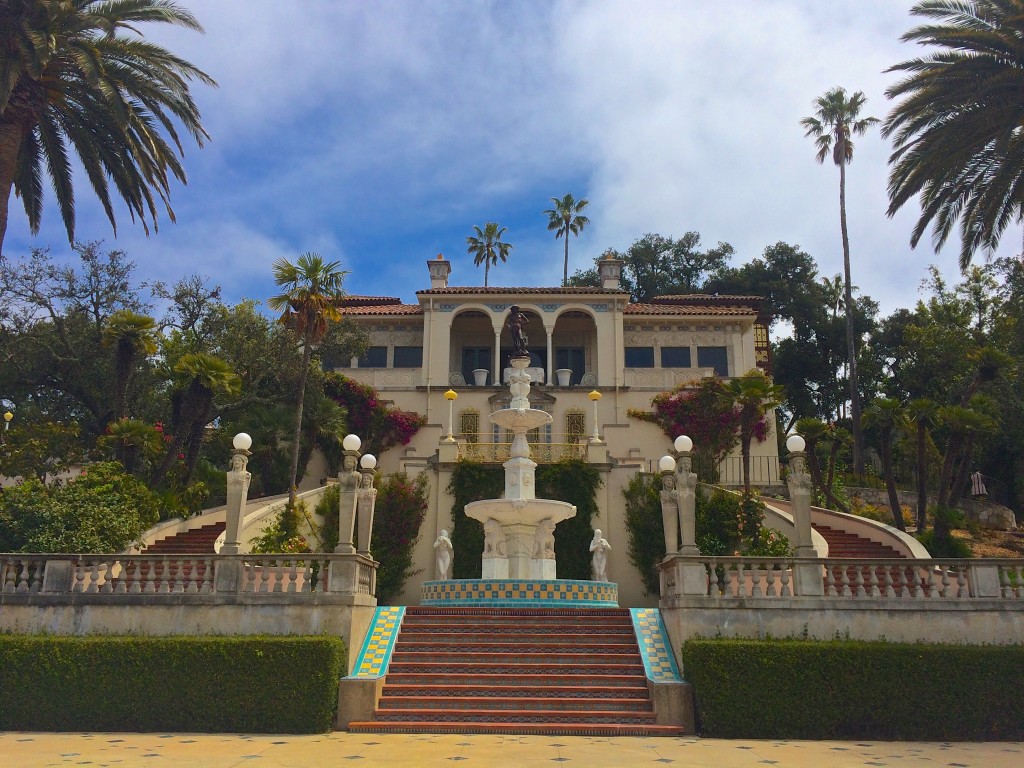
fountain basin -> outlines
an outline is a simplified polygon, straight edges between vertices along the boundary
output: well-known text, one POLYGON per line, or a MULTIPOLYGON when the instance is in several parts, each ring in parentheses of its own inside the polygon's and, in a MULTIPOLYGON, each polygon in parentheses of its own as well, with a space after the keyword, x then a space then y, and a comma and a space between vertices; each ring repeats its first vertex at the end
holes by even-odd
POLYGON ((491 421, 516 433, 523 432, 551 423, 553 419, 551 415, 542 410, 529 408, 522 408, 518 409, 506 409, 494 412, 489 417, 491 421))
POLYGON ((543 499, 489 499, 469 503, 464 507, 466 516, 484 523, 489 519, 493 519, 503 526, 524 525, 535 527, 543 520, 549 519, 555 524, 576 515, 576 507, 566 502, 543 499))

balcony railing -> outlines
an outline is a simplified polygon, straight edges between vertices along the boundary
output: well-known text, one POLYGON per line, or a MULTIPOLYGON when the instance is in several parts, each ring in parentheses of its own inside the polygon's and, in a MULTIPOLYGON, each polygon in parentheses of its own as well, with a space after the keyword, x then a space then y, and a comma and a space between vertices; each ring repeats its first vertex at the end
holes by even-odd
MULTIPOLYGON (((587 455, 587 437, 575 434, 552 434, 538 437, 528 436, 531 459, 538 463, 552 463, 568 459, 585 459, 587 455)), ((505 442, 493 442, 492 433, 463 433, 458 436, 460 458, 481 462, 502 463, 510 458, 511 441, 505 442)))

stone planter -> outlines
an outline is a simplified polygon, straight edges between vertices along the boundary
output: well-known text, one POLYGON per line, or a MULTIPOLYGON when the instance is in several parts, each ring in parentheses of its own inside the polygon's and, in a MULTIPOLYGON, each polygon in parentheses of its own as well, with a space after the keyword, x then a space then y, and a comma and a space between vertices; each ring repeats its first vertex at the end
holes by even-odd
POLYGON ((473 372, 474 382, 476 386, 486 386, 489 370, 487 369, 474 369, 473 372))
POLYGON ((572 369, 556 369, 555 373, 557 382, 559 387, 569 387, 572 374, 572 369))

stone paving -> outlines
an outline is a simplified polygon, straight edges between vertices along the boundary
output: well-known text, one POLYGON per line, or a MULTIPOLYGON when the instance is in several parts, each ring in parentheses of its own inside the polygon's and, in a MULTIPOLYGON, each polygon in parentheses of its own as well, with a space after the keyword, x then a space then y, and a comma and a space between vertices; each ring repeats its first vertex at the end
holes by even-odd
POLYGON ((783 768, 844 768, 848 766, 926 766, 930 768, 1020 768, 1024 763, 1024 743, 955 743, 715 740, 697 738, 619 737, 615 738, 458 735, 381 735, 340 732, 314 735, 160 734, 72 733, 56 734, 0 732, 0 766, 7 768, 38 768, 48 766, 187 766, 194 768, 241 766, 248 768, 293 768, 339 766, 438 766, 448 765, 527 768, 534 766, 569 765, 590 768, 649 766, 736 768, 779 766, 783 768))

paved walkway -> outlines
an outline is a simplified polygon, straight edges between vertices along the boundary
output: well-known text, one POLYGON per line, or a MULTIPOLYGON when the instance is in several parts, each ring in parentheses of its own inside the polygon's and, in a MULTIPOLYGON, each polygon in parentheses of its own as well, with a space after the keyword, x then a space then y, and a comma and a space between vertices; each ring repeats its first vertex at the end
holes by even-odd
POLYGON ((241 766, 248 768, 327 768, 331 766, 445 766, 454 763, 466 768, 561 766, 588 768, 662 767, 761 768, 769 764, 785 768, 844 768, 848 766, 926 766, 930 768, 1020 768, 1024 763, 1024 743, 969 743, 732 741, 696 738, 580 737, 449 735, 380 735, 339 732, 313 736, 209 734, 52 734, 0 732, 0 764, 5 768, 38 768, 46 766, 188 766, 194 768, 241 766))

